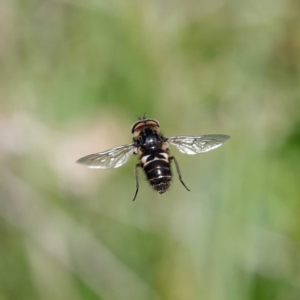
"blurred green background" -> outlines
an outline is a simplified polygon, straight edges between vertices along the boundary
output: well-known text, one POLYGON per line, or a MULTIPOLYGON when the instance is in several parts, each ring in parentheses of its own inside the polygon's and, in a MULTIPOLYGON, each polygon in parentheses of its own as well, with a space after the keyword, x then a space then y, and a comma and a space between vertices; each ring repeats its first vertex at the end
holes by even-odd
POLYGON ((299 0, 158 1, 58 0, 1 0, 0 19, 0 100, 0 300, 17 299, 44 299, 173 300, 300 300, 300 7, 299 0), (160 196, 151 190, 142 173, 140 190, 135 202, 131 201, 135 192, 134 157, 122 168, 109 170, 90 170, 74 163, 79 157, 131 142, 130 126, 145 112, 159 122, 165 136, 221 133, 231 135, 229 142, 215 151, 195 156, 186 156, 171 148, 180 165, 184 181, 192 192, 186 192, 175 173, 172 186, 166 194, 160 196))

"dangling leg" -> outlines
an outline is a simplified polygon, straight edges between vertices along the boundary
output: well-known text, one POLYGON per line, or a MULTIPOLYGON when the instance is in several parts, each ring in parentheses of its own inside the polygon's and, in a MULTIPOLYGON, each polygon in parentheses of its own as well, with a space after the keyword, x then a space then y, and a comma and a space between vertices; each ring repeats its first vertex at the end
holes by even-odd
POLYGON ((170 159, 169 160, 171 164, 171 160, 175 160, 174 161, 176 168, 179 178, 180 181, 185 188, 189 191, 190 191, 186 186, 183 181, 181 175, 180 169, 177 161, 175 157, 173 156, 168 158, 170 159))
POLYGON ((139 188, 139 182, 138 171, 138 167, 142 166, 139 164, 137 164, 135 168, 136 185, 136 192, 134 197, 133 200, 134 201, 137 195, 139 188))

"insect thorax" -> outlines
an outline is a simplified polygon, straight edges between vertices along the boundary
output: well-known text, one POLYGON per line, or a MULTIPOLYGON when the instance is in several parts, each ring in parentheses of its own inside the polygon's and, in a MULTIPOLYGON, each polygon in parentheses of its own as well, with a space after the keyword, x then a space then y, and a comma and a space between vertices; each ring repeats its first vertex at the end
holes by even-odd
POLYGON ((163 141, 163 139, 161 135, 158 130, 155 129, 150 127, 151 128, 146 128, 140 132, 137 142, 139 146, 143 152, 150 152, 157 151, 161 148, 163 141))

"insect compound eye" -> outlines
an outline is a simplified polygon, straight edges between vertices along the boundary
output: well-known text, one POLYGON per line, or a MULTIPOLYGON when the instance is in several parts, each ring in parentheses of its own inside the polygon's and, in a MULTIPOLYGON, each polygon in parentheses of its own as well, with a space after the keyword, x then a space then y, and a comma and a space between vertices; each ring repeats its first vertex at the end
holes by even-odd
POLYGON ((155 126, 159 127, 159 125, 158 121, 157 121, 153 119, 143 119, 145 120, 140 120, 133 124, 131 128, 131 133, 133 133, 137 130, 141 129, 142 127, 149 126, 155 126))

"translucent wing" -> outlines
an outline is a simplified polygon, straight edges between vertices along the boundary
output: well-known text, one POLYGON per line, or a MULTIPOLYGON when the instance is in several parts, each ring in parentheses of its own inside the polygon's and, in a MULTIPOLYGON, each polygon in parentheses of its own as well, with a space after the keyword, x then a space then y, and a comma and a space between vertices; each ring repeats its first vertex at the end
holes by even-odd
POLYGON ((231 137, 227 135, 215 134, 209 134, 211 135, 193 136, 184 136, 170 137, 166 139, 166 142, 171 144, 177 147, 180 152, 191 155, 204 152, 207 152, 216 148, 219 147, 231 137))
POLYGON ((119 167, 126 163, 128 160, 130 155, 134 153, 136 151, 136 147, 132 144, 128 144, 97 153, 88 155, 77 160, 77 162, 86 165, 90 168, 101 168, 99 169, 115 168, 119 167))

